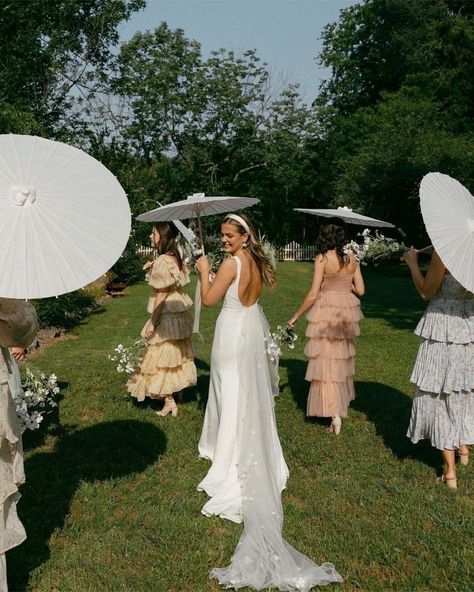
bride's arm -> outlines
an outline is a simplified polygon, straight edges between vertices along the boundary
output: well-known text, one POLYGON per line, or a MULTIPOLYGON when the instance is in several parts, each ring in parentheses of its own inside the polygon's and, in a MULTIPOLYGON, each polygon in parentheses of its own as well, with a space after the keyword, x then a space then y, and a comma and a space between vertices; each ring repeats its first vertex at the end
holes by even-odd
POLYGON ((209 280, 209 264, 206 257, 201 257, 196 261, 196 266, 200 274, 201 286, 201 299, 204 306, 209 307, 215 305, 221 300, 236 277, 236 265, 231 258, 225 259, 220 266, 212 284, 209 280))

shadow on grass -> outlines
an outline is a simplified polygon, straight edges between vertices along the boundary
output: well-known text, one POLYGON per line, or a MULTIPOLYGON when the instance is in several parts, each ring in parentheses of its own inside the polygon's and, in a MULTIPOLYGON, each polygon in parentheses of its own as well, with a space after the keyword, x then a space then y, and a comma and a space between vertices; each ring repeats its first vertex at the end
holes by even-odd
MULTIPOLYGON (((421 442, 415 447, 405 435, 409 424, 412 400, 408 395, 394 388, 378 382, 355 382, 356 398, 351 404, 352 409, 362 412, 370 422, 374 425, 377 435, 381 436, 385 444, 398 459, 415 458, 431 467, 438 469, 440 464, 440 457, 436 450, 426 441, 421 442)), ((307 361, 290 359, 282 361, 281 366, 287 369, 289 383, 280 385, 282 388, 289 386, 298 409, 305 415, 305 422, 327 424, 327 418, 318 418, 306 417, 306 407, 309 384, 305 379, 307 361)))
MULTIPOLYGON (((199 359, 195 359, 196 366, 198 371, 198 380, 195 389, 189 391, 192 395, 192 400, 198 399, 197 400, 199 410, 204 410, 206 407, 208 398, 210 375, 210 365, 203 361, 199 359)), ((187 399, 185 395, 185 402, 187 399)))
POLYGON ((50 557, 49 540, 54 531, 63 527, 73 497, 81 483, 115 479, 141 472, 158 459, 166 450, 166 440, 162 431, 149 423, 127 420, 102 423, 76 431, 64 428, 54 451, 36 453, 24 463, 28 482, 21 488, 22 497, 19 507, 19 513, 28 534, 26 542, 8 553, 8 567, 11 592, 26 590, 30 573, 50 557))
POLYGON ((280 359, 280 366, 286 369, 288 378, 286 383, 280 382, 280 391, 288 386, 299 410, 306 414, 307 398, 310 383, 305 380, 305 376, 307 364, 307 360, 289 359, 280 359))
POLYGON ((377 435, 381 436, 385 444, 398 459, 415 458, 434 468, 439 468, 440 458, 436 450, 426 441, 421 442, 415 447, 407 437, 406 434, 410 419, 412 400, 409 396, 395 388, 376 382, 355 382, 356 398, 351 404, 351 408, 364 413, 368 420, 373 423, 377 435))
POLYGON ((402 264, 390 263, 374 268, 362 269, 366 286, 366 293, 361 302, 363 313, 366 318, 380 318, 395 329, 413 331, 422 315, 426 306, 419 296, 414 287, 407 268, 402 264))

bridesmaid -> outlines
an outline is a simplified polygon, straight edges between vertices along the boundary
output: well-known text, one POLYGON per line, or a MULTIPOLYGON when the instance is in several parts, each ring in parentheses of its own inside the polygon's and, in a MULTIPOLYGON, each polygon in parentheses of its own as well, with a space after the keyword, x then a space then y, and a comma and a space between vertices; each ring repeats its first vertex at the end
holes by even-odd
POLYGON ((450 489, 457 489, 455 454, 459 455, 461 465, 468 465, 468 444, 474 444, 474 294, 464 289, 446 269, 439 256, 435 252, 424 277, 418 266, 418 254, 413 248, 402 255, 410 270, 415 287, 423 299, 431 300, 414 333, 420 337, 420 344, 411 379, 416 388, 407 436, 415 443, 422 439, 429 439, 432 446, 440 450, 444 461, 444 470, 441 479, 450 489))
POLYGON ((291 329, 303 313, 309 310, 306 318, 310 322, 305 335, 310 338, 305 347, 305 353, 309 360, 305 379, 311 383, 307 403, 307 416, 332 417, 329 431, 339 435, 342 424, 342 417, 346 416, 350 402, 355 396, 353 377, 355 370, 355 337, 361 333, 357 322, 363 318, 359 298, 364 295, 365 289, 360 267, 354 255, 345 253, 344 248, 348 241, 344 223, 338 219, 333 219, 322 227, 316 243, 317 253, 312 284, 301 305, 287 323, 291 329))
POLYGON ((25 357, 24 348, 30 345, 38 330, 36 311, 31 303, 24 301, 0 298, 0 521, 0 592, 8 592, 7 579, 6 552, 23 542, 26 538, 26 532, 17 514, 17 503, 20 497, 18 488, 25 480, 21 431, 15 409, 10 382, 16 382, 18 371, 15 361, 22 361, 25 357))
POLYGON ((143 329, 141 335, 147 339, 147 351, 136 374, 128 381, 127 387, 131 395, 141 401, 146 397, 165 400, 161 411, 155 412, 161 416, 165 416, 170 413, 174 417, 179 412, 176 400, 183 389, 195 385, 197 380, 193 346, 191 338, 193 321, 188 309, 193 305, 190 298, 181 288, 189 282, 189 274, 183 262, 176 243, 178 232, 174 225, 164 221, 154 227, 150 236, 152 247, 157 249, 159 255, 149 268, 146 278, 152 289, 147 308, 150 316, 143 329))

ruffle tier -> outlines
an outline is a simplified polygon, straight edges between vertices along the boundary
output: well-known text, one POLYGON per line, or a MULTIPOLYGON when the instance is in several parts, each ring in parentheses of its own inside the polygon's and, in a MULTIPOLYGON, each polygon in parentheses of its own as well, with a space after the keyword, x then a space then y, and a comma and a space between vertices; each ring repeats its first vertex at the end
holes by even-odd
POLYGON ((474 298, 470 299, 448 299, 436 298, 430 302, 427 309, 422 317, 415 330, 415 334, 425 339, 444 343, 463 344, 474 343, 474 298))
POLYGON ((305 355, 309 358, 315 358, 319 356, 326 358, 343 359, 348 359, 355 356, 355 345, 353 340, 338 339, 338 340, 323 339, 310 339, 306 344, 304 350, 305 355))
POLYGON ((353 377, 355 373, 355 361, 354 357, 345 359, 327 358, 319 355, 318 357, 309 359, 305 378, 307 381, 336 382, 342 383, 353 377))
MULTIPOLYGON (((186 312, 172 313, 164 312, 160 315, 159 324, 156 326, 154 334, 151 339, 147 340, 149 345, 155 345, 170 340, 178 341, 178 340, 190 338, 192 334, 193 320, 189 312, 185 311, 186 312)), ((141 336, 144 338, 146 323, 141 332, 141 336)))
MULTIPOLYGON (((185 293, 179 290, 171 291, 167 294, 166 299, 163 304, 162 314, 171 313, 179 313, 187 311, 192 307, 193 303, 191 298, 185 293)), ((155 294, 149 297, 147 312, 152 313, 154 309, 155 294)))
POLYGON ((347 411, 351 401, 355 399, 355 390, 353 381, 350 377, 346 382, 332 382, 312 381, 310 386, 307 403, 307 416, 328 417, 338 416, 343 417, 347 416, 347 411))
POLYGON ((413 401, 411 417, 407 435, 414 444, 423 439, 429 439, 432 446, 440 450, 448 449, 453 450, 458 449, 463 445, 474 445, 474 393, 459 392, 449 394, 426 392, 417 388, 413 401))
MULTIPOLYGON (((152 372, 145 372, 141 371, 130 379, 127 384, 127 388, 131 395, 139 401, 143 401, 147 397, 158 399, 171 395, 196 384, 197 380, 197 374, 195 365, 193 359, 184 359, 181 365, 174 367, 158 367, 152 372)), ((152 366, 152 361, 147 362, 148 367, 152 366)))
POLYGON ((349 292, 340 293, 336 292, 321 292, 318 297, 315 303, 311 308, 306 315, 306 319, 311 323, 316 323, 321 321, 325 321, 351 323, 355 323, 364 318, 360 308, 360 301, 353 293, 349 292))
POLYGON ((360 329, 357 322, 346 322, 335 319, 334 320, 320 321, 314 323, 310 323, 307 327, 305 335, 310 339, 317 339, 346 340, 353 339, 360 335, 360 329))
POLYGON ((450 393, 474 391, 474 343, 449 343, 430 340, 422 338, 411 377, 411 381, 416 384, 419 389, 426 392, 452 394, 450 393))

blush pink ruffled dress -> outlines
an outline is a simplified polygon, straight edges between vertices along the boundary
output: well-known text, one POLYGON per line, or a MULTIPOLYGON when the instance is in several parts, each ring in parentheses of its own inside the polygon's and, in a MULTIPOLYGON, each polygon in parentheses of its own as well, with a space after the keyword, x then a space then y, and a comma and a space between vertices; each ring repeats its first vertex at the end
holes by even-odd
POLYGON ((307 415, 321 417, 345 417, 350 403, 355 397, 353 378, 355 371, 355 337, 360 334, 359 322, 363 317, 360 307, 360 301, 352 292, 353 273, 335 272, 325 273, 319 294, 315 303, 306 315, 309 324, 305 335, 309 338, 305 348, 305 353, 309 360, 305 379, 311 382, 307 404, 307 415))

